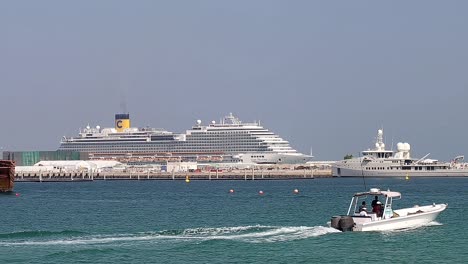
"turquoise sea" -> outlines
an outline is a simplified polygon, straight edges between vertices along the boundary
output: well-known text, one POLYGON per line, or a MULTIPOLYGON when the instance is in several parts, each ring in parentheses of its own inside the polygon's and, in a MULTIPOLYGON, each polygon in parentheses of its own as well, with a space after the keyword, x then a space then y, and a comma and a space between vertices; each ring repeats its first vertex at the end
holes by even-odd
POLYGON ((421 228, 391 232, 347 233, 338 232, 325 226, 331 216, 346 213, 350 198, 353 193, 366 190, 362 179, 329 178, 329 179, 275 181, 176 181, 106 181, 63 183, 17 183, 13 194, 0 196, 0 263, 359 263, 466 263, 468 259, 468 216, 464 215, 468 204, 468 178, 433 179, 429 178, 395 179, 366 179, 366 188, 375 187, 400 191, 403 199, 394 202, 394 207, 441 203, 449 203, 448 209, 438 216, 437 221, 421 228), (298 189, 300 194, 294 194, 293 189, 298 189), (259 195, 261 189, 265 194, 259 195))

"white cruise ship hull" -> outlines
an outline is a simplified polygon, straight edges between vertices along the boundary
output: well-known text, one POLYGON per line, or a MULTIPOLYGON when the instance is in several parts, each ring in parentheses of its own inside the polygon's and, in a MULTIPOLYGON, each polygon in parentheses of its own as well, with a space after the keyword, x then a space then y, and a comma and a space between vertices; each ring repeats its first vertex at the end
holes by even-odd
POLYGON ((268 153, 262 152, 264 153, 249 153, 237 155, 243 163, 267 164, 303 164, 311 160, 313 157, 298 153, 268 153))
POLYGON ((59 150, 86 153, 93 158, 115 159, 124 162, 145 163, 167 161, 191 161, 217 163, 221 162, 230 163, 236 163, 240 161, 248 164, 252 163, 259 164, 291 164, 306 163, 311 157, 298 152, 290 146, 289 142, 260 125, 260 122, 244 123, 231 113, 218 123, 214 121, 207 125, 202 125, 201 120, 197 120, 195 125, 183 133, 175 133, 161 129, 147 127, 143 128, 130 127, 130 114, 115 114, 115 128, 92 127, 88 125, 85 129, 80 129, 78 136, 62 138, 59 150))

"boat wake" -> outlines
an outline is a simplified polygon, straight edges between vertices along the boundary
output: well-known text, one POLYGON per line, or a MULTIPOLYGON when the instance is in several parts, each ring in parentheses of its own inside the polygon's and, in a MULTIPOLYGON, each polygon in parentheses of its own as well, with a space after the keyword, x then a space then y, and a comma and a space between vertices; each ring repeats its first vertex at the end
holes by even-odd
POLYGON ((25 246, 34 245, 38 246, 63 245, 81 245, 104 244, 113 244, 144 241, 156 241, 160 242, 169 241, 187 241, 200 242, 214 240, 225 240, 252 243, 269 243, 298 240, 321 236, 332 233, 341 232, 332 228, 321 226, 308 227, 304 226, 292 227, 285 227, 256 225, 256 226, 223 227, 209 228, 195 228, 180 230, 168 230, 130 234, 96 235, 85 235, 67 231, 67 237, 38 237, 36 236, 28 237, 24 233, 19 237, 8 239, 4 236, 0 237, 0 246, 25 246))
POLYGON ((168 238, 192 239, 207 240, 231 240, 254 243, 275 242, 287 241, 303 239, 325 235, 329 233, 340 232, 332 228, 322 226, 306 227, 307 226, 291 227, 263 226, 258 225, 256 226, 210 228, 185 229, 181 234, 176 234, 173 236, 165 236, 168 238))
POLYGON ((24 231, 0 234, 0 241, 4 239, 20 239, 25 238, 23 239, 32 238, 59 237, 70 236, 70 237, 74 236, 83 235, 87 233, 76 231, 71 230, 55 231, 44 231, 38 230, 36 231, 24 231))

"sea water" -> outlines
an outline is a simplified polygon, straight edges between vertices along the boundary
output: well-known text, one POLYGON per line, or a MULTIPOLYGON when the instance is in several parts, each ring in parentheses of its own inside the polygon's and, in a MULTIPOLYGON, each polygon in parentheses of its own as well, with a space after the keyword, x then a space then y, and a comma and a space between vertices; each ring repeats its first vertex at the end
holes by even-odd
POLYGON ((145 181, 107 181, 60 183, 17 183, 13 194, 0 196, 0 263, 338 263, 376 262, 389 263, 464 263, 468 261, 468 218, 465 214, 468 203, 468 178, 412 178, 408 180, 400 178, 389 179, 330 178, 313 180, 245 181, 145 181), (325 225, 331 216, 346 213, 352 194, 370 189, 372 187, 402 192, 402 199, 394 201, 394 207, 407 207, 416 204, 448 203, 448 208, 440 214, 436 221, 420 228, 388 232, 339 232, 325 225), (298 189, 300 193, 294 194, 293 189, 298 189))

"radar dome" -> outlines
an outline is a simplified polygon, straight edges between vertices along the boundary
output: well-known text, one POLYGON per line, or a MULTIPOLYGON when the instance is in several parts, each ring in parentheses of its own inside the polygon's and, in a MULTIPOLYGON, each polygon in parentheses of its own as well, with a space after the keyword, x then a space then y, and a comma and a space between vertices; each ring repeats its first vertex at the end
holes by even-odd
POLYGON ((197 120, 196 122, 199 126, 201 124, 201 120, 197 120))
POLYGON ((404 143, 404 147, 405 151, 409 151, 410 149, 410 144, 408 143, 404 143))
POLYGON ((97 128, 95 129, 98 129, 99 131, 100 127, 99 125, 95 127, 97 128))
POLYGON ((381 147, 384 148, 385 148, 385 144, 383 143, 381 143, 381 147))
POLYGON ((85 128, 90 129, 90 126, 89 125, 85 128))
POLYGON ((379 135, 382 135, 383 134, 383 130, 379 129, 378 132, 379 135))
POLYGON ((214 120, 210 123, 215 124, 216 122, 214 120))
POLYGON ((400 151, 398 152, 403 151, 404 145, 402 142, 398 142, 400 143, 397 143, 397 151, 400 151))

